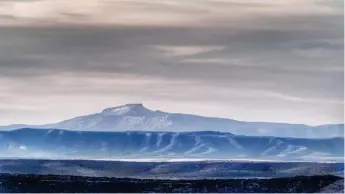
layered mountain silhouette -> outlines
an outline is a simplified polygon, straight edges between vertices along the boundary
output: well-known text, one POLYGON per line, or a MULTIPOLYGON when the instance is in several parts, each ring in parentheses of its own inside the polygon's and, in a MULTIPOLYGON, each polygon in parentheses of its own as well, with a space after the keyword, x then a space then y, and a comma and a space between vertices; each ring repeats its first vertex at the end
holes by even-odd
POLYGON ((89 115, 76 117, 71 119, 56 123, 36 126, 28 125, 13 125, 0 127, 0 130, 10 130, 24 128, 31 128, 62 129, 82 131, 143 131, 172 132, 210 131, 215 131, 231 133, 238 135, 259 136, 293 137, 310 138, 319 138, 344 137, 344 125, 342 124, 315 126, 311 126, 300 124, 272 123, 266 122, 247 122, 234 120, 230 119, 206 117, 188 114, 170 113, 159 111, 154 111, 146 108, 141 104, 126 104, 126 105, 105 109, 101 112, 89 115))
POLYGON ((254 159, 287 161, 296 160, 318 161, 337 160, 342 160, 344 155, 344 142, 343 138, 318 139, 294 138, 259 137, 235 135, 230 133, 225 133, 208 131, 200 132, 142 132, 138 131, 120 132, 90 132, 72 131, 53 129, 48 130, 44 129, 36 129, 27 128, 16 130, 0 132, 0 157, 13 158, 41 158, 72 159, 80 158, 83 159, 126 159, 155 158, 159 159, 176 158, 180 159, 183 158, 222 159, 254 159))

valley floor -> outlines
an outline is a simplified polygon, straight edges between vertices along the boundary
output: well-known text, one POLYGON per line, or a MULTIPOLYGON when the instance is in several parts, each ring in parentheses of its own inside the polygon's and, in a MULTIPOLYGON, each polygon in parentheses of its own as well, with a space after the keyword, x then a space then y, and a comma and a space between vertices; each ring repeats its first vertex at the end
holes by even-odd
POLYGON ((258 193, 265 192, 281 193, 331 192, 343 193, 344 189, 344 163, 289 162, 259 161, 186 161, 165 162, 135 161, 106 161, 84 160, 46 160, 24 159, 2 159, 0 163, 0 192, 39 193, 53 192, 58 193, 66 192, 71 193, 77 192, 108 193, 157 192, 161 193, 170 192, 214 192, 239 193, 254 192, 258 193))
POLYGON ((299 162, 249 161, 176 161, 172 162, 148 161, 106 161, 84 160, 48 160, 8 159, 6 160, 0 160, 0 173, 19 174, 63 175, 72 176, 108 177, 123 178, 154 179, 228 179, 251 178, 275 178, 299 176, 327 175, 344 176, 344 163, 327 163, 305 162, 299 162))

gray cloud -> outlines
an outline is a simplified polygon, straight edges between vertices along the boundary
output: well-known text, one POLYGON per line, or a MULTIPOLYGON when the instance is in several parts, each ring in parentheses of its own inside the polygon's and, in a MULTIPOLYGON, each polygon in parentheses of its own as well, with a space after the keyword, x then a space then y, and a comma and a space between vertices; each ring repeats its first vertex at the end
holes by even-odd
MULTIPOLYGON (((310 1, 304 0, 299 9, 277 15, 272 9, 281 8, 280 3, 254 1, 250 4, 242 1, 206 1, 195 8, 186 7, 188 3, 174 4, 162 4, 155 1, 144 3, 122 4, 145 12, 171 7, 177 15, 187 14, 195 20, 212 21, 208 23, 191 22, 194 25, 176 24, 136 23, 130 26, 118 25, 73 25, 66 23, 44 26, 34 23, 21 26, 2 25, 0 32, 0 92, 5 100, 0 103, 0 113, 4 123, 16 122, 10 119, 6 111, 20 115, 23 121, 45 122, 100 109, 106 106, 112 106, 130 101, 141 101, 154 107, 173 111, 192 112, 207 115, 237 118, 243 120, 262 120, 311 123, 340 122, 343 118, 343 13, 339 9, 339 1, 319 1, 315 4, 310 1), (255 8, 250 17, 227 15, 222 11, 224 6, 244 9, 255 8), (198 14, 209 12, 209 17, 202 17, 198 14), (90 100, 94 102, 88 109, 85 105, 90 100), (74 106, 79 107, 74 112, 68 109, 74 106), (12 109, 7 104, 16 103, 12 109), (47 115, 40 121, 42 114, 47 115), (304 114, 311 118, 300 116, 304 114)), ((65 17, 72 21, 75 13, 72 7, 65 17)), ((6 16, 21 20, 15 15, 8 12, 6 16)), ((95 16, 88 12, 87 18, 95 16)), ((173 20, 181 20, 174 15, 173 20)))

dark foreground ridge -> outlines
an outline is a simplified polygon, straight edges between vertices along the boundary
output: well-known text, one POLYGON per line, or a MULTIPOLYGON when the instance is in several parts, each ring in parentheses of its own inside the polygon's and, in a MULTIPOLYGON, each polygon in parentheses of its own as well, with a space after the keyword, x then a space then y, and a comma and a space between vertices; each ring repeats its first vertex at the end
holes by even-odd
MULTIPOLYGON (((11 193, 46 193, 50 192, 59 193, 135 193, 149 192, 168 193, 174 192, 179 193, 191 192, 196 193, 214 192, 237 193, 245 193, 249 192, 262 193, 303 193, 320 192, 324 188, 338 182, 343 182, 343 178, 331 175, 315 176, 302 176, 286 178, 262 179, 233 179, 223 180, 219 179, 207 180, 170 180, 148 179, 136 179, 116 178, 94 177, 66 176, 48 175, 22 175, 0 174, 0 192, 11 193)), ((343 193, 344 189, 340 187, 342 191, 330 191, 335 192, 343 193)))

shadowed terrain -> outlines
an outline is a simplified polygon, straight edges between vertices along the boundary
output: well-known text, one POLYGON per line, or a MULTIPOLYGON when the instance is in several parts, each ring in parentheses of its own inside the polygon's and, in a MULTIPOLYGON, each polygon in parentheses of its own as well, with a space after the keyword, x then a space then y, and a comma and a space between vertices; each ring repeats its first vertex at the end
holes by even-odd
POLYGON ((288 178, 262 179, 235 179, 221 180, 217 179, 209 180, 168 180, 146 179, 120 179, 116 178, 63 176, 49 175, 16 175, 2 174, 0 177, 0 192, 33 193, 48 193, 46 192, 62 193, 89 192, 96 193, 100 192, 105 193, 126 193, 153 192, 166 193, 177 192, 181 193, 190 192, 196 193, 213 192, 235 193, 250 192, 263 193, 261 192, 272 193, 301 193, 320 192, 320 190, 335 182, 343 180, 339 177, 326 175, 322 176, 303 176, 288 178))
POLYGON ((318 175, 328 175, 343 176, 344 170, 344 163, 323 163, 301 162, 271 162, 227 161, 212 161, 156 162, 101 161, 83 160, 0 160, 0 173, 7 173, 16 174, 69 175, 79 176, 102 177, 132 178, 145 179, 149 178, 156 179, 194 179, 217 178, 221 179, 256 178, 268 178, 289 177, 305 175, 307 176, 318 175))

